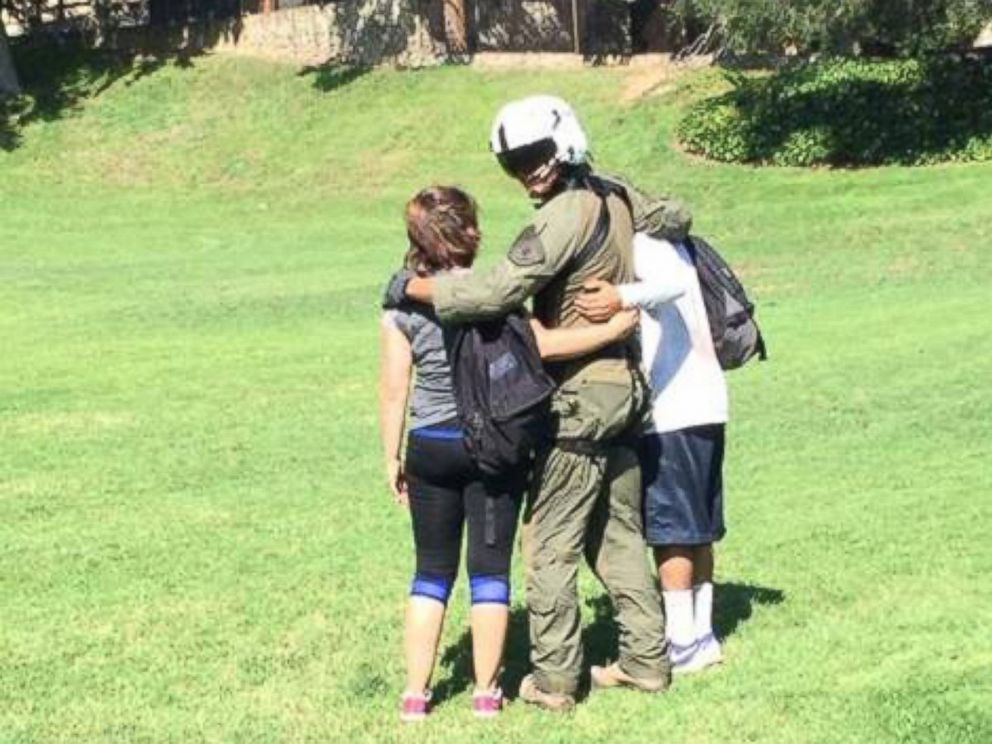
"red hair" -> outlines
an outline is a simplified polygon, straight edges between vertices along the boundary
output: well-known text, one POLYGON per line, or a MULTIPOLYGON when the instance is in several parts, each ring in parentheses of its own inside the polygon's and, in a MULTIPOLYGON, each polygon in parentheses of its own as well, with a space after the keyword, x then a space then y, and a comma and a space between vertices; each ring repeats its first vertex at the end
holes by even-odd
POLYGON ((432 186, 419 192, 406 205, 405 218, 410 246, 406 256, 406 266, 420 275, 427 275, 455 268, 472 266, 482 237, 478 227, 477 204, 471 196, 457 187, 443 186, 432 186))

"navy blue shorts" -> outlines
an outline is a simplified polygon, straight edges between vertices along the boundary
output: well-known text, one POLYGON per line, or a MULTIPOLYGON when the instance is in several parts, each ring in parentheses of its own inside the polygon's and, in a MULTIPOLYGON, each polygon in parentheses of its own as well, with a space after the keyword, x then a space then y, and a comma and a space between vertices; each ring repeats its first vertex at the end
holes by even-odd
POLYGON ((660 434, 648 434, 642 438, 640 456, 644 489, 643 507, 646 542, 652 546, 685 545, 704 545, 719 541, 724 535, 722 466, 724 457, 724 424, 697 426, 660 434))

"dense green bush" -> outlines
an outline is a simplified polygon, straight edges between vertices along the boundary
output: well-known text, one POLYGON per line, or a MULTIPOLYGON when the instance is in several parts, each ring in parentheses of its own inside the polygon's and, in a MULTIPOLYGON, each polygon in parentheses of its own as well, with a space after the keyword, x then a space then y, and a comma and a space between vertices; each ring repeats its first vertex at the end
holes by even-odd
POLYGON ((799 166, 824 165, 846 166, 892 164, 925 164, 946 161, 992 160, 992 64, 978 60, 942 58, 928 61, 916 60, 874 62, 863 60, 827 61, 787 68, 770 76, 758 77, 728 71, 733 90, 695 104, 680 123, 676 134, 685 149, 720 161, 799 166))

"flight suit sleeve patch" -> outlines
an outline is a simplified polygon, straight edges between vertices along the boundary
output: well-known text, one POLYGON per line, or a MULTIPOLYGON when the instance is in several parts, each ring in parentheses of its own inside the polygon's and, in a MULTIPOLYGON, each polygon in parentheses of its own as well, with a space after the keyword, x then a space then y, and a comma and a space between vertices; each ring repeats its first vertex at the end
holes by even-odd
POLYGON ((508 254, 510 261, 517 266, 524 267, 536 265, 545 261, 545 249, 538 230, 531 224, 517 238, 508 254))

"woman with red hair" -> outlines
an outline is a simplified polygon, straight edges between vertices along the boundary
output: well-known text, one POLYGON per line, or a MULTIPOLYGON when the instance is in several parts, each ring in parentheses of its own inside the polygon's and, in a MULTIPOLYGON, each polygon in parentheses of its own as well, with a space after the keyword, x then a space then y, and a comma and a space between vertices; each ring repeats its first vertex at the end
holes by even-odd
MULTIPOLYGON (((467 533, 467 562, 472 606, 471 617, 475 679, 473 710, 478 717, 493 717, 501 711, 503 698, 498 679, 508 622, 510 598, 509 571, 517 521, 528 473, 498 481, 484 478, 464 447, 441 325, 431 307, 411 302, 383 314, 380 416, 387 478, 396 502, 410 508, 417 565, 406 610, 405 647, 407 679, 400 712, 403 721, 420 721, 429 713, 429 686, 448 600, 458 571, 463 531, 467 533), (400 459, 404 428, 407 432, 406 458, 400 459), (491 504, 488 540, 486 536, 486 501, 491 504)), ((470 271, 481 242, 477 205, 469 194, 452 186, 435 186, 419 192, 406 206, 405 217, 409 245, 406 267, 421 276, 470 271)), ((630 334, 637 325, 637 311, 616 315, 610 322, 585 328, 549 331, 533 321, 538 346, 543 359, 563 359, 586 354, 630 334)))

